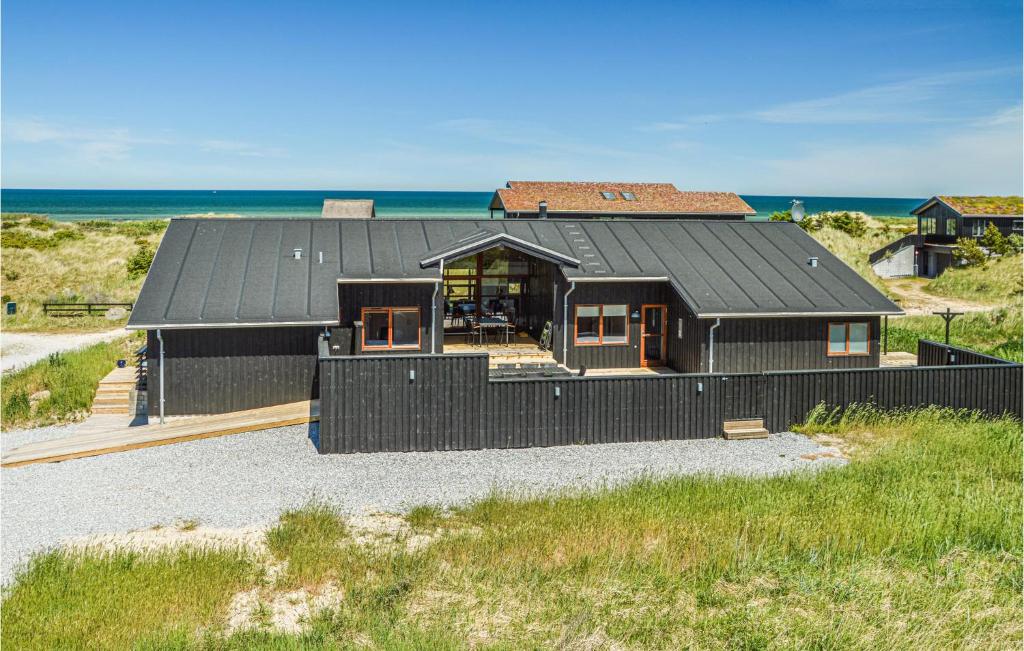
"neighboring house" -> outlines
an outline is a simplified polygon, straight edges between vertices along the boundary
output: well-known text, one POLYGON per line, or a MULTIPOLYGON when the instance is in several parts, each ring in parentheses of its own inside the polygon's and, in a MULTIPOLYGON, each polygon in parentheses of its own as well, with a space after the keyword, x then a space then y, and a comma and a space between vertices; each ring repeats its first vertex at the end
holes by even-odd
POLYGON ((935 277, 953 264, 953 250, 957 239, 963 237, 980 239, 988 225, 993 223, 1003 235, 1022 234, 1024 220, 1024 203, 1020 196, 998 197, 972 196, 934 196, 910 212, 917 217, 917 233, 904 237, 871 254, 869 260, 876 274, 882 277, 916 276, 935 277))
POLYGON ((757 213, 735 193, 680 191, 670 183, 562 182, 543 182, 509 181, 505 187, 496 191, 489 206, 493 214, 498 210, 505 218, 560 218, 583 219, 606 218, 704 219, 741 220, 757 213))
POLYGON ((325 336, 332 355, 444 355, 464 340, 465 317, 479 325, 491 311, 502 311, 519 334, 516 341, 537 341, 548 331, 553 360, 567 370, 660 367, 682 373, 737 373, 775 370, 873 368, 879 365, 879 318, 902 313, 898 307, 793 223, 710 220, 452 219, 179 219, 171 220, 127 327, 148 332, 149 412, 156 414, 163 394, 167 414, 218 413, 318 397, 318 338, 325 336))
POLYGON ((371 219, 376 218, 374 200, 354 199, 325 199, 323 203, 322 214, 322 218, 351 219, 371 219))

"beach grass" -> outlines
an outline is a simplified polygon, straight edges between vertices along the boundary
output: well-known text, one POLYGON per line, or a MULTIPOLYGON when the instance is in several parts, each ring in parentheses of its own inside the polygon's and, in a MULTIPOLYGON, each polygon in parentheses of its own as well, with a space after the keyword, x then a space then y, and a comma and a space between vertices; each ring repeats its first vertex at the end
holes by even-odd
POLYGON ((56 317, 44 315, 42 308, 43 302, 105 302, 128 303, 136 300, 145 275, 131 276, 127 261, 142 248, 155 250, 168 224, 167 220, 55 222, 42 215, 3 214, 0 226, 0 255, 3 263, 0 281, 4 302, 13 301, 18 304, 16 315, 2 314, 0 324, 6 331, 59 332, 83 332, 107 330, 127 323, 126 313, 111 319, 104 316, 56 317))
POLYGON ((7 430, 20 427, 34 427, 82 420, 88 415, 99 381, 115 368, 118 359, 133 360, 134 351, 143 344, 143 334, 137 333, 111 342, 102 342, 80 349, 53 354, 22 369, 4 375, 0 390, 0 403, 2 407, 2 429, 7 430))
POLYGON ((1020 309, 1022 294, 1024 290, 1024 272, 1021 254, 994 258, 977 267, 955 268, 948 269, 936 278, 931 280, 924 286, 924 290, 937 296, 969 299, 979 301, 1015 305, 1020 309))
MULTIPOLYGON (((1024 327, 1020 306, 1013 308, 1003 308, 985 312, 971 312, 955 318, 950 324, 950 344, 1017 362, 1024 362, 1024 345, 1021 340, 1024 327)), ((908 316, 890 319, 889 326, 889 350, 916 353, 919 339, 927 339, 941 343, 945 341, 945 322, 940 316, 908 316)))
POLYGON ((429 544, 355 544, 341 516, 322 503, 286 514, 267 538, 276 560, 304 568, 270 582, 253 576, 245 562, 232 556, 163 554, 81 560, 52 551, 18 575, 4 596, 2 642, 16 648, 51 648, 92 635, 110 648, 551 648, 1017 648, 1021 645, 1022 489, 1020 422, 936 408, 887 414, 864 406, 839 415, 819 408, 800 429, 841 448, 851 460, 847 466, 770 478, 708 477, 649 478, 623 487, 526 499, 497 495, 449 512, 427 507, 411 519, 432 532, 429 544), (333 584, 343 596, 334 606, 314 616, 304 633, 289 633, 265 628, 227 634, 217 624, 234 592, 258 587, 283 590, 333 584))

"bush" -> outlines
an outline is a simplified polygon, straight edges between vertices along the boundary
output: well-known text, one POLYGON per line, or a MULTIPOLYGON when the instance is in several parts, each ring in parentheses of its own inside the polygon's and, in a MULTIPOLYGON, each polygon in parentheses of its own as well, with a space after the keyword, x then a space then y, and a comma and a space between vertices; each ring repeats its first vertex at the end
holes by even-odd
POLYGON ((962 237, 957 240, 956 245, 953 250, 953 258, 960 265, 969 267, 983 265, 987 258, 987 254, 975 240, 971 238, 962 237))
POLYGON ((34 215, 29 218, 27 225, 28 227, 40 230, 49 230, 53 228, 53 224, 47 217, 43 216, 34 215))
POLYGON ((854 214, 845 211, 841 212, 836 212, 822 213, 820 216, 823 225, 848 234, 853 237, 860 237, 866 234, 867 230, 867 226, 864 219, 859 215, 854 214))
POLYGON ((57 244, 52 238, 38 236, 27 231, 15 228, 9 228, 0 232, 0 247, 12 249, 23 249, 44 250, 52 248, 57 244))
POLYGON ((793 221, 790 209, 785 211, 776 211, 771 214, 769 221, 784 222, 791 222, 793 221))
POLYGON ((118 234, 134 238, 163 233, 166 229, 169 223, 167 220, 142 220, 138 221, 128 221, 116 223, 115 230, 118 234))
POLYGON ((12 281, 10 282, 17 281, 20 277, 20 273, 15 270, 9 270, 4 272, 4 278, 8 281, 12 281))
POLYGON ((84 235, 79 231, 71 229, 63 229, 55 232, 51 238, 56 243, 67 241, 75 241, 84 239, 84 235))
POLYGON ((31 406, 27 392, 23 390, 16 390, 10 394, 4 402, 2 418, 6 422, 22 421, 29 418, 31 411, 31 406))
POLYGON ((1024 249, 1024 237, 1015 233, 1006 238, 1010 254, 1020 254, 1024 249))
POLYGON ((79 228, 86 231, 99 232, 103 232, 111 230, 115 224, 111 221, 107 220, 87 220, 78 223, 79 228))
POLYGON ((1001 255, 1007 248, 1006 239, 998 229, 993 222, 989 221, 979 242, 982 247, 987 250, 989 256, 996 254, 1001 255))
POLYGON ((154 256, 154 250, 147 245, 141 245, 138 249, 127 261, 126 265, 129 278, 135 279, 145 275, 148 271, 152 263, 154 256))

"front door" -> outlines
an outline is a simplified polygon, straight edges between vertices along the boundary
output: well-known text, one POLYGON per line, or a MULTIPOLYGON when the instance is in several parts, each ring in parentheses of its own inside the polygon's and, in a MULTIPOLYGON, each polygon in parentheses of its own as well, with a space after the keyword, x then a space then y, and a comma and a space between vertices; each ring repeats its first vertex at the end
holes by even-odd
POLYGON ((641 367, 656 366, 663 366, 666 362, 666 341, 667 307, 663 305, 642 305, 641 332, 641 367))

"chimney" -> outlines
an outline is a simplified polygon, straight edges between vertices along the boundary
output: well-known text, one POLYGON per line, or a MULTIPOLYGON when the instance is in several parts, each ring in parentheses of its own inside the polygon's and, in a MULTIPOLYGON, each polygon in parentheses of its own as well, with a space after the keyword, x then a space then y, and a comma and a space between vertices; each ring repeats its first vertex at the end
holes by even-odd
POLYGON ((548 217, 547 204, 546 200, 543 200, 538 203, 539 209, 539 219, 547 219, 548 217))

